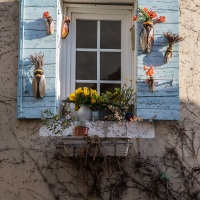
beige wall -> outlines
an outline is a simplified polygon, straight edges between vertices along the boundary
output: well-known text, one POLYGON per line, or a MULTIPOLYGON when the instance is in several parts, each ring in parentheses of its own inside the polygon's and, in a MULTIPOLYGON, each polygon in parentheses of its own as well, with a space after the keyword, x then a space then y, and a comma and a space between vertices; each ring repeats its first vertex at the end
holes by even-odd
MULTIPOLYGON (((38 130, 40 126, 40 122, 36 120, 16 120, 16 113, 17 79, 18 45, 18 0, 0 0, 0 76, 1 80, 0 95, 0 199, 5 200, 32 200, 37 199, 42 200, 67 199, 92 199, 86 196, 85 188, 76 176, 77 171, 71 161, 65 162, 58 161, 55 157, 54 151, 55 147, 50 140, 39 137, 38 130)), ((194 146, 194 149, 185 147, 181 149, 181 135, 176 131, 171 130, 172 125, 166 122, 155 122, 156 134, 156 139, 143 139, 133 140, 134 148, 139 150, 144 155, 155 155, 162 156, 165 151, 165 146, 175 146, 182 157, 189 163, 197 166, 200 159, 200 155, 197 154, 198 160, 195 160, 192 152, 197 153, 200 142, 200 100, 199 96, 200 92, 199 69, 200 57, 200 14, 199 10, 200 4, 199 0, 180 0, 180 35, 184 37, 184 41, 180 43, 180 87, 181 109, 181 118, 180 123, 185 129, 186 146, 190 147, 194 146)), ((133 189, 129 189, 127 195, 122 199, 135 199, 135 193, 133 189)))

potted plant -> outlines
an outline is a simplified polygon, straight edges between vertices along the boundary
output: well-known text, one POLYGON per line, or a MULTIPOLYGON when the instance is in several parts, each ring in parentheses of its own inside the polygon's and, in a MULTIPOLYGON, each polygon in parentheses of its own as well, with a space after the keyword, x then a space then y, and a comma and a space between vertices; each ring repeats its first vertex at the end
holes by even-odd
POLYGON ((126 120, 130 121, 134 121, 140 119, 133 115, 134 105, 134 95, 135 97, 133 81, 126 78, 126 82, 123 84, 122 88, 116 88, 115 87, 114 92, 109 92, 107 91, 100 96, 99 96, 97 100, 99 104, 99 109, 102 110, 106 110, 107 112, 106 111, 107 116, 103 117, 105 118, 100 120, 105 120, 105 119, 123 122, 126 120))
POLYGON ((68 98, 67 97, 68 102, 71 102, 75 104, 75 111, 77 111, 77 115, 80 121, 83 121, 90 120, 92 116, 92 110, 97 110, 97 99, 99 95, 98 95, 97 91, 87 87, 79 87, 79 88, 74 91, 74 92, 70 94, 68 98))

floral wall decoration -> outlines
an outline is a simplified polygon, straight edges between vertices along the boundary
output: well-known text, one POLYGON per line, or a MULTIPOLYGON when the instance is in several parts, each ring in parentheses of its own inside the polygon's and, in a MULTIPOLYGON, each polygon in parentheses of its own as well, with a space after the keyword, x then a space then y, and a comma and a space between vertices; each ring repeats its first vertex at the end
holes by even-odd
POLYGON ((32 89, 33 93, 36 98, 42 98, 44 96, 46 89, 46 82, 43 69, 42 68, 43 64, 44 66, 44 55, 40 53, 39 54, 31 55, 30 54, 30 58, 32 62, 35 66, 34 75, 32 83, 32 89))
POLYGON ((172 57, 173 51, 173 45, 176 43, 183 41, 183 38, 178 35, 179 34, 175 34, 168 32, 167 33, 163 33, 164 37, 168 40, 169 46, 168 46, 164 56, 164 60, 167 64, 169 62, 172 57))
POLYGON ((144 71, 146 71, 146 75, 149 76, 146 80, 147 85, 148 84, 150 92, 153 92, 155 89, 155 80, 153 76, 154 74, 154 67, 151 65, 150 67, 146 66, 143 67, 144 71))
POLYGON ((61 37, 64 39, 68 36, 69 32, 69 27, 70 21, 71 21, 69 17, 65 17, 63 23, 62 24, 61 33, 61 37))
POLYGON ((147 53, 151 52, 152 48, 153 48, 154 40, 154 29, 153 25, 156 23, 160 23, 165 22, 165 16, 161 16, 158 18, 156 13, 153 11, 146 8, 142 9, 138 4, 138 10, 139 12, 138 16, 134 16, 133 15, 132 20, 135 21, 138 19, 139 22, 143 22, 142 31, 141 29, 140 36, 140 46, 143 53, 147 53))
POLYGON ((47 19, 46 20, 46 28, 48 35, 52 35, 54 32, 54 24, 53 19, 50 15, 48 11, 43 13, 43 18, 47 19))

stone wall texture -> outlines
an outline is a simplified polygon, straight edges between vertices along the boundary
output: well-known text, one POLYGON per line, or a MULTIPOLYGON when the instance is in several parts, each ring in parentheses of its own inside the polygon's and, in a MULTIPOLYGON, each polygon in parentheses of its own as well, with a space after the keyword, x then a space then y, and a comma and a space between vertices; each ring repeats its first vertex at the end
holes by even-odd
MULTIPOLYGON (((17 73, 18 51, 18 34, 19 2, 16 0, 0 0, 0 78, 1 82, 0 93, 0 200, 63 200, 95 199, 95 197, 88 197, 86 193, 86 189, 80 178, 75 166, 69 161, 62 161, 56 158, 54 153, 55 149, 54 143, 50 139, 39 137, 38 131, 41 125, 40 120, 16 120, 17 73)), ((179 0, 180 4, 180 35, 184 37, 184 41, 180 43, 180 89, 181 111, 181 119, 178 125, 185 129, 186 137, 185 142, 181 142, 180 135, 176 130, 172 131, 171 127, 173 123, 165 122, 155 122, 156 135, 155 139, 133 139, 133 149, 139 151, 141 155, 162 157, 165 151, 166 146, 175 147, 182 158, 188 163, 193 166, 199 166, 200 162, 200 154, 198 154, 200 143, 200 100, 199 96, 200 92, 199 70, 200 56, 200 0, 179 0), (187 146, 181 149, 181 145, 187 146)), ((129 188, 123 199, 149 199, 144 193, 139 193, 133 189, 129 188)), ((110 199, 106 197, 102 199, 110 199)))

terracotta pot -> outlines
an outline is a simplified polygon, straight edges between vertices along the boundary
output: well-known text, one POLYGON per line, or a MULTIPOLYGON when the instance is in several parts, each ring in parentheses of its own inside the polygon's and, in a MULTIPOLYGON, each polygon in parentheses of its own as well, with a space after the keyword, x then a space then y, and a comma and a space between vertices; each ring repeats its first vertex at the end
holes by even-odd
POLYGON ((89 128, 84 126, 76 126, 74 129, 74 136, 87 136, 88 134, 88 132, 89 128))

